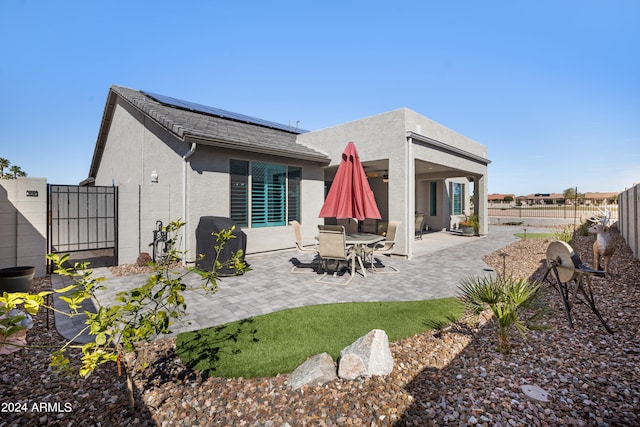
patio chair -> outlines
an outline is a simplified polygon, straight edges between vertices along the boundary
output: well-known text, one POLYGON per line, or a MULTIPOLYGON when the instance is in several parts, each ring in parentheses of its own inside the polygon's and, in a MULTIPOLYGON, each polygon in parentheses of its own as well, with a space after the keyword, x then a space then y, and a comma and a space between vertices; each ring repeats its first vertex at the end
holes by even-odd
MULTIPOLYGON (((400 223, 399 221, 390 221, 388 225, 386 240, 365 249, 365 258, 369 260, 370 266, 370 270, 374 273, 378 274, 383 273, 383 271, 375 268, 375 256, 378 254, 390 254, 394 248, 397 229, 400 223)), ((398 269, 392 266, 386 266, 384 271, 384 273, 399 273, 398 269)))
MULTIPOLYGON (((309 242, 305 243, 302 239, 301 235, 300 222, 293 220, 288 223, 293 226, 295 237, 296 247, 299 252, 304 253, 312 253, 316 256, 318 253, 318 246, 317 242, 309 242)), ((314 258, 311 263, 303 263, 296 259, 290 259, 294 264, 291 270, 292 273, 315 273, 315 268, 317 267, 317 263, 314 258)))
POLYGON ((350 234, 358 233, 358 220, 353 218, 349 219, 337 219, 337 223, 339 226, 343 226, 347 233, 350 234))
POLYGON ((317 242, 303 242, 301 235, 300 225, 298 221, 293 220, 288 223, 293 226, 296 242, 296 248, 301 252, 309 252, 318 253, 318 246, 317 242))
POLYGON ((422 240, 423 231, 424 225, 424 214, 416 214, 415 217, 415 229, 416 237, 421 240, 422 240))
POLYGON ((319 255, 323 266, 324 274, 316 281, 319 282, 332 284, 336 283, 324 280, 327 275, 328 261, 336 261, 336 266, 334 272, 334 278, 337 274, 338 268, 341 262, 346 262, 351 272, 350 277, 345 284, 349 284, 354 279, 355 256, 355 252, 346 246, 345 237, 345 230, 343 226, 335 225, 318 225, 319 233, 318 239, 319 241, 319 255))
POLYGON ((378 220, 376 219, 366 219, 363 221, 362 228, 362 232, 367 233, 377 234, 378 232, 378 220))

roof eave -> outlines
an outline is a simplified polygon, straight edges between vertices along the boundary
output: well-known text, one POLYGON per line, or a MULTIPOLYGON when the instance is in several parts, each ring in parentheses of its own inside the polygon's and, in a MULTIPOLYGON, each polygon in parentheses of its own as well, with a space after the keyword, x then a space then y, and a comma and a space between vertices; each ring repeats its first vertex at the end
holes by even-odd
POLYGON ((201 144, 221 148, 244 151, 250 152, 296 159, 310 161, 323 164, 329 164, 330 160, 328 156, 302 153, 296 153, 286 150, 281 150, 276 148, 255 146, 255 145, 248 146, 245 142, 240 141, 224 140, 208 137, 202 135, 186 133, 184 137, 184 140, 189 143, 195 142, 197 144, 201 144))
POLYGON ((104 151, 104 147, 110 126, 111 119, 113 116, 113 112, 118 94, 114 92, 113 88, 110 88, 104 110, 94 151, 89 172, 88 178, 95 178, 102 155, 104 151))
POLYGON ((486 166, 491 162, 489 159, 459 148, 434 139, 411 131, 407 131, 406 136, 407 138, 427 145, 444 152, 468 159, 486 166))

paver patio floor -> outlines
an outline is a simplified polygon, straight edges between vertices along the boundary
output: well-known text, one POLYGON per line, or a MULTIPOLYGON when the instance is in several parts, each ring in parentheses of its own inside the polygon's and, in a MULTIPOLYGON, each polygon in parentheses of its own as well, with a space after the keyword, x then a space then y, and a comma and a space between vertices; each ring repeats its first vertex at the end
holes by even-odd
MULTIPOLYGON (((363 301, 405 301, 431 299, 455 296, 461 279, 465 276, 491 274, 490 269, 482 260, 483 256, 518 240, 514 233, 522 232, 522 227, 506 226, 490 226, 489 235, 482 237, 465 237, 445 231, 424 234, 422 240, 415 240, 413 258, 378 256, 384 265, 395 266, 400 272, 396 274, 370 274, 365 278, 358 273, 348 286, 343 285, 348 276, 335 278, 336 285, 315 282, 320 275, 313 273, 295 274, 291 272, 293 257, 306 264, 314 258, 312 253, 300 253, 295 249, 247 256, 246 260, 253 269, 241 276, 225 277, 219 280, 219 291, 213 295, 206 295, 202 290, 185 292, 187 314, 180 324, 175 324, 171 330, 176 333, 213 326, 285 309, 318 304, 363 301)), ((96 268, 95 275, 106 277, 107 290, 101 292, 96 295, 101 305, 110 303, 118 292, 140 285, 146 280, 147 275, 116 277, 106 268, 96 268)), ((56 325, 59 332, 67 338, 73 337, 83 322, 56 315, 56 325)), ((190 272, 185 278, 186 283, 197 286, 202 278, 190 272)), ((56 288, 64 286, 61 276, 52 275, 52 285, 56 288)), ((527 227, 528 232, 545 232, 550 230, 527 227)), ((80 342, 91 339, 85 336, 80 342)))

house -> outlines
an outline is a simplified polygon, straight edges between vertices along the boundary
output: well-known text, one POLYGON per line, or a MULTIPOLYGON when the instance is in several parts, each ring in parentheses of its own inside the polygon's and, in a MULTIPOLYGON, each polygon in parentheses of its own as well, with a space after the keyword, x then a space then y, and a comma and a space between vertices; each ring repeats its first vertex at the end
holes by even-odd
POLYGON ((617 192, 586 192, 584 196, 584 204, 588 205, 617 204, 618 194, 617 192))
POLYGON ((565 195, 558 193, 536 193, 534 194, 530 194, 526 196, 520 196, 517 198, 522 204, 531 205, 546 205, 565 204, 565 195))
POLYGON ((494 204, 515 204, 516 198, 515 194, 502 194, 492 193, 494 194, 489 194, 487 198, 489 203, 494 204))
POLYGON ((318 217, 327 189, 337 169, 343 149, 350 140, 355 142, 384 221, 395 219, 402 222, 395 242, 398 255, 412 256, 415 230, 414 215, 421 211, 430 229, 450 229, 471 210, 470 197, 473 193, 473 207, 481 217, 480 234, 487 233, 486 181, 488 160, 485 147, 406 108, 316 131, 309 131, 156 94, 113 85, 109 91, 86 185, 118 186, 118 263, 133 263, 140 252, 147 252, 155 222, 183 218, 187 223, 180 245, 195 259, 195 230, 202 215, 231 217, 247 235, 247 254, 293 247, 293 232, 288 224, 293 219, 301 223, 303 236, 313 237, 323 219, 318 217))
MULTIPOLYGON (((521 203, 529 205, 545 205, 572 204, 576 201, 572 198, 567 199, 564 194, 558 193, 537 193, 524 196, 520 196, 517 198, 521 203)), ((579 195, 578 200, 578 204, 590 205, 613 204, 617 203, 618 193, 614 192, 588 192, 583 195, 579 195)))

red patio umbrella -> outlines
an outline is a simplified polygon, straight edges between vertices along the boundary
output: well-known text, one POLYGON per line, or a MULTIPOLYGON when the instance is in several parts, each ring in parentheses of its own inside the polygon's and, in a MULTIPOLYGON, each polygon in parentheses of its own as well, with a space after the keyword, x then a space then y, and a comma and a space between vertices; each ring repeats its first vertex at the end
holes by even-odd
POLYGON ((324 204, 318 217, 334 217, 340 219, 355 218, 361 221, 366 218, 373 219, 382 219, 376 203, 374 195, 369 184, 364 170, 360 162, 358 153, 354 143, 349 141, 342 155, 342 159, 324 204))

